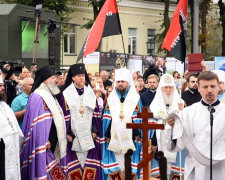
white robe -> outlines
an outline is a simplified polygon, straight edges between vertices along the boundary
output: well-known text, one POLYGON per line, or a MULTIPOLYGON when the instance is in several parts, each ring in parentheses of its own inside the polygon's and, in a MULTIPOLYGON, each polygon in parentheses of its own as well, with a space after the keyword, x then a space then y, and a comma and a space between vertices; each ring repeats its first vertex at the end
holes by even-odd
POLYGON ((132 139, 132 129, 127 129, 126 127, 126 123, 132 123, 132 116, 137 105, 139 101, 140 96, 139 95, 136 91, 134 87, 135 86, 131 86, 123 104, 124 104, 123 111, 124 115, 124 119, 121 120, 119 116, 120 112, 120 100, 115 89, 113 90, 107 100, 112 118, 111 135, 111 139, 109 144, 108 149, 109 150, 113 151, 117 161, 119 164, 121 171, 123 172, 125 168, 124 163, 124 154, 128 151, 126 150, 131 149, 134 151, 136 150, 132 139))
POLYGON ((10 108, 6 103, 1 101, 0 110, 0 139, 3 139, 5 146, 5 172, 6 180, 19 180, 21 179, 20 170, 20 150, 22 143, 23 138, 23 134, 19 126, 16 118, 13 111, 10 108), (13 130, 9 124, 9 121, 12 123, 13 128, 13 130), (5 117, 6 116, 6 112, 9 119, 9 120, 5 117))
MULTIPOLYGON (((178 151, 185 149, 187 150, 187 155, 185 161, 185 169, 184 180, 210 180, 210 114, 206 106, 202 105, 202 103, 198 102, 184 109, 176 119, 175 123, 172 129, 169 125, 166 125, 166 131, 169 142, 168 145, 169 150, 178 151), (171 140, 172 138, 177 139, 176 146, 171 140)), ((213 175, 213 179, 216 180, 223 179, 225 176, 225 152, 224 154, 225 146, 225 123, 224 119, 225 113, 225 103, 221 103, 215 107, 215 113, 213 113, 214 118, 213 135, 213 169, 212 167, 213 175)))
MULTIPOLYGON (((174 87, 172 102, 167 109, 163 96, 163 94, 161 89, 161 85, 160 85, 157 90, 155 98, 154 97, 153 101, 150 106, 151 112, 153 112, 153 116, 157 119, 159 124, 165 124, 167 120, 167 119, 174 118, 179 112, 178 102, 179 103, 183 103, 184 105, 184 101, 180 98, 180 96, 175 88, 175 84, 174 87)), ((167 172, 168 176, 169 176, 171 169, 172 163, 175 163, 177 154, 176 152, 169 152, 167 148, 168 140, 166 137, 165 131, 163 130, 156 130, 156 134, 157 140, 158 150, 164 152, 164 155, 167 159, 167 172)))

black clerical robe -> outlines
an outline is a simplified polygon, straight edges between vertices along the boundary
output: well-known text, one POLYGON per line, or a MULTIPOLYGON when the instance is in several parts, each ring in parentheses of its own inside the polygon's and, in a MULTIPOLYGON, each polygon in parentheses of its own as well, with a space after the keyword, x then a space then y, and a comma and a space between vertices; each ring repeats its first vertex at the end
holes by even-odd
POLYGON ((0 139, 0 178, 1 180, 5 180, 5 145, 3 139, 0 139))
POLYGON ((186 90, 186 91, 182 93, 182 98, 185 102, 187 106, 189 106, 195 103, 200 101, 202 98, 199 92, 197 91, 193 92, 189 90, 186 90))

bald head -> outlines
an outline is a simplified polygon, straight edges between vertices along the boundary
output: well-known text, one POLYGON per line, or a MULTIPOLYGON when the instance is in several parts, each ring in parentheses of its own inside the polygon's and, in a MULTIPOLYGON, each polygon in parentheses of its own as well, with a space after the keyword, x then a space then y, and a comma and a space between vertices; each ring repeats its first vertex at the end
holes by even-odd
POLYGON ((103 82, 106 82, 107 78, 108 80, 109 75, 107 71, 106 70, 102 70, 104 71, 101 71, 100 76, 102 78, 103 82))
POLYGON ((27 77, 25 78, 24 78, 22 82, 24 94, 25 93, 28 95, 30 95, 32 87, 34 82, 33 78, 27 77))

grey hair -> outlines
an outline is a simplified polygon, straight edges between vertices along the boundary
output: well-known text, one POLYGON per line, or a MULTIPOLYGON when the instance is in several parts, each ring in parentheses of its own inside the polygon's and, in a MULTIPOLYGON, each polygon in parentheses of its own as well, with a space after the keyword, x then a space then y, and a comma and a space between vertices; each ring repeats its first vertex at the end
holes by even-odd
POLYGON ((23 79, 22 84, 22 85, 26 84, 27 81, 32 79, 33 81, 33 78, 29 77, 27 77, 23 79))

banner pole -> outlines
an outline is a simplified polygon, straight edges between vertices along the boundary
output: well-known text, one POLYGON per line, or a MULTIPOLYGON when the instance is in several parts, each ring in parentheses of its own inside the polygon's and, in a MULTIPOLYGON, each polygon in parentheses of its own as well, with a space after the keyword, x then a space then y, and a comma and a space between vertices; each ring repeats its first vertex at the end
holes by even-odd
POLYGON ((122 41, 124 53, 125 59, 125 65, 127 68, 127 57, 126 56, 124 43, 123 34, 121 32, 122 41))

